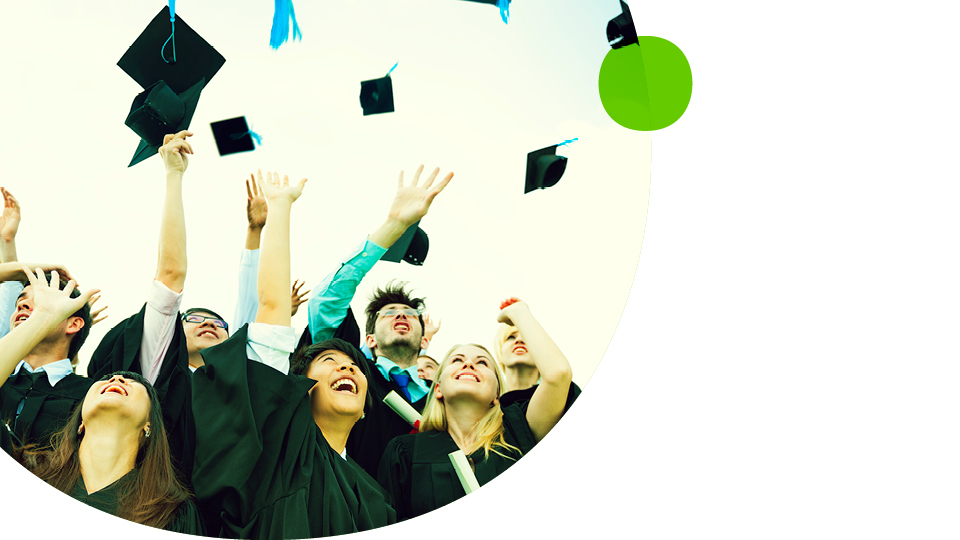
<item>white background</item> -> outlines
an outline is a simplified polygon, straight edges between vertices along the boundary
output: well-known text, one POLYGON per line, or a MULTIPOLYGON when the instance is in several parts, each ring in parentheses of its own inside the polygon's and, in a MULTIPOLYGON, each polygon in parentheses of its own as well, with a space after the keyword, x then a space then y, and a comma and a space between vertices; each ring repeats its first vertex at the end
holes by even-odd
MULTIPOLYGON (((684 50, 694 72, 694 96, 682 120, 653 135, 649 216, 635 282, 616 334, 577 406, 533 453, 486 488, 424 518, 362 536, 544 537, 619 536, 646 538, 956 538, 958 497, 956 256, 957 135, 955 7, 945 2, 882 5, 875 3, 664 2, 634 7, 639 33, 667 38, 684 50)), ((32 487, 28 472, 4 463, 4 508, 14 517, 25 507, 58 505, 48 535, 87 533, 144 534, 140 528, 64 504, 61 495, 32 487)), ((575 294, 568 302, 570 320, 590 319, 591 298, 575 294)), ((538 3, 516 1, 508 30, 516 30, 538 3)), ((57 146, 53 134, 23 144, 57 146)), ((605 336, 584 334, 577 337, 607 343, 605 336)), ((603 36, 604 19, 590 31, 603 36)))

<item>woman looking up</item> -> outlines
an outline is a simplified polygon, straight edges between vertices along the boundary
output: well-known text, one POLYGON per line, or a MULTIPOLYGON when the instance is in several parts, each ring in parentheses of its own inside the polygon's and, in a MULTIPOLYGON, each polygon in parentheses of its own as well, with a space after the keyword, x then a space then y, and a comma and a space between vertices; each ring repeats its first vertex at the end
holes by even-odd
MULTIPOLYGON (((469 458, 479 485, 483 485, 505 470, 547 435, 563 414, 572 375, 568 361, 545 332, 534 332, 528 347, 537 352, 534 359, 542 381, 528 401, 501 407, 500 398, 505 384, 490 352, 479 344, 456 345, 448 352, 437 371, 420 425, 420 434, 396 436, 386 448, 377 478, 392 496, 399 520, 415 517, 452 502, 465 494, 447 455, 460 449, 469 458)), ((526 303, 512 299, 504 303, 498 318, 500 322, 530 327, 535 321, 526 303)))

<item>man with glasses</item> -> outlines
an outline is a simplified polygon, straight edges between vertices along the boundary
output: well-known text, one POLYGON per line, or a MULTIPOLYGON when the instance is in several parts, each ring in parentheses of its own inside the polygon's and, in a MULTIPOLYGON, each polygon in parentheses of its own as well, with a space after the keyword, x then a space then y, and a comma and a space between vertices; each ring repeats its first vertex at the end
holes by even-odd
MULTIPOLYGON (((425 403, 428 387, 417 375, 417 358, 421 349, 426 348, 428 341, 424 338, 423 299, 412 297, 404 288, 404 284, 391 282, 384 288, 376 291, 366 310, 366 343, 373 357, 368 366, 368 390, 372 395, 374 406, 354 427, 347 442, 346 453, 372 476, 376 477, 380 459, 387 444, 393 437, 410 432, 411 426, 382 401, 393 390, 420 413, 425 403)), ((454 176, 450 173, 434 186, 440 168, 434 170, 422 187, 417 184, 423 169, 422 164, 416 172, 410 186, 404 186, 401 172, 397 191, 386 221, 331 274, 319 286, 312 288, 316 292, 308 302, 308 330, 314 343, 331 338, 346 318, 350 304, 363 277, 409 227, 421 220, 426 215, 433 200, 454 176)))

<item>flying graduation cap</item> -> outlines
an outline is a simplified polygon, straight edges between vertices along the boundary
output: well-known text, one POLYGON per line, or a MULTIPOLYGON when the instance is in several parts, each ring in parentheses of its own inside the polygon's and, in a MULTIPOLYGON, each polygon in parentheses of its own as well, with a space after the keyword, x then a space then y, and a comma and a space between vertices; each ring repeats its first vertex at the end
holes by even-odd
POLYGON ((216 122, 210 124, 217 147, 219 155, 223 156, 241 152, 251 151, 255 149, 255 140, 257 145, 261 144, 261 136, 249 129, 245 117, 241 116, 216 122))
POLYGON ((374 114, 394 112, 394 105, 392 85, 390 74, 397 67, 398 61, 388 72, 385 77, 361 82, 360 101, 364 116, 374 114))
POLYGON ((404 233, 388 250, 381 258, 382 261, 395 262, 399 263, 401 259, 413 265, 422 266, 428 253, 429 244, 427 235, 419 226, 420 220, 408 227, 404 233))
POLYGON ((620 0, 622 10, 622 14, 612 19, 608 22, 606 31, 608 41, 613 49, 620 48, 629 45, 638 43, 638 38, 637 33, 629 7, 623 0, 620 0))
POLYGON ((172 3, 169 8, 165 7, 156 15, 116 64, 145 90, 135 100, 125 123, 141 136, 142 140, 129 167, 157 153, 163 134, 172 133, 188 128, 199 99, 200 92, 219 70, 226 60, 218 52, 182 20, 174 15, 172 3), (180 108, 171 97, 170 93, 178 97, 183 110, 182 117, 178 112, 180 108), (153 134, 158 130, 165 131, 158 140, 153 134), (151 134, 147 138, 141 132, 151 134))
POLYGON ((556 145, 550 146, 528 153, 524 192, 526 194, 537 189, 544 189, 556 185, 564 173, 567 165, 567 157, 555 155, 557 148, 568 144, 578 139, 575 138, 556 145))

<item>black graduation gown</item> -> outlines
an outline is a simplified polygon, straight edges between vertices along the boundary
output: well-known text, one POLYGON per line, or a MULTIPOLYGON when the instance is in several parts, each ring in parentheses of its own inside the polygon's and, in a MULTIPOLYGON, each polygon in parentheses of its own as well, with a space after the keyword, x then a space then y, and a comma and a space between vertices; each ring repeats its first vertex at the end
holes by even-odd
MULTIPOLYGON (((134 469, 115 482, 91 494, 87 492, 81 475, 69 496, 99 510, 116 516, 119 510, 121 502, 120 498, 122 488, 127 484, 135 480, 138 474, 138 469, 134 469)), ((184 501, 179 507, 176 514, 170 521, 164 529, 173 532, 202 536, 204 535, 204 529, 196 505, 190 501, 184 501)))
POLYGON ((192 406, 197 429, 193 483, 199 506, 207 524, 212 523, 206 514, 215 513, 220 526, 209 534, 227 538, 312 538, 349 533, 395 523, 396 515, 383 489, 350 460, 345 460, 330 447, 313 419, 309 393, 316 381, 297 375, 286 375, 262 363, 248 360, 246 355, 247 329, 245 325, 226 341, 202 352, 205 364, 194 373, 192 406))
MULTIPOLYGON (((180 480, 189 486, 195 449, 193 416, 190 404, 192 375, 189 369, 189 357, 182 325, 177 322, 172 340, 154 386, 161 404, 165 428, 174 464, 180 474, 180 480)), ((140 363, 140 349, 142 341, 146 303, 139 312, 119 323, 106 334, 91 357, 87 372, 92 381, 97 381, 104 376, 117 371, 129 371, 143 375, 140 363)))
MULTIPOLYGON (((527 389, 510 391, 504 394, 500 397, 500 402, 502 407, 517 403, 523 403, 528 402, 533 395, 539 384, 537 384, 527 389)), ((572 381, 571 381, 565 406, 564 414, 581 394, 581 388, 572 381)))
MULTIPOLYGON (((400 436, 392 440, 386 449, 380 466, 378 479, 394 499, 398 521, 418 516, 441 507, 464 496, 465 492, 449 459, 449 454, 460 449, 446 431, 431 431, 400 436)), ((506 442, 520 449, 522 457, 534 447, 536 442, 525 418, 526 403, 503 407, 504 438, 506 442)), ((510 467, 516 461, 491 451, 488 457, 484 458, 484 450, 481 448, 467 457, 475 464, 475 475, 481 487, 510 467)))
MULTIPOLYGON (((368 392, 372 395, 373 405, 371 410, 366 411, 364 418, 357 422, 351 433, 346 446, 348 455, 352 456, 360 466, 372 476, 376 477, 384 451, 390 441, 397 436, 410 433, 414 428, 382 401, 391 390, 402 396, 401 388, 393 381, 384 379, 373 360, 368 360, 367 365, 368 392)), ((421 413, 426 402, 428 393, 423 398, 411 404, 415 410, 421 413)))
POLYGON ((35 444, 40 447, 47 446, 52 435, 63 427, 76 406, 85 396, 93 381, 81 376, 71 373, 51 387, 47 375, 40 376, 34 383, 25 369, 21 368, 16 376, 8 378, 0 388, 0 416, 13 430, 14 437, 13 442, 21 446, 35 444), (15 416, 19 402, 26 397, 20 416, 15 416))

